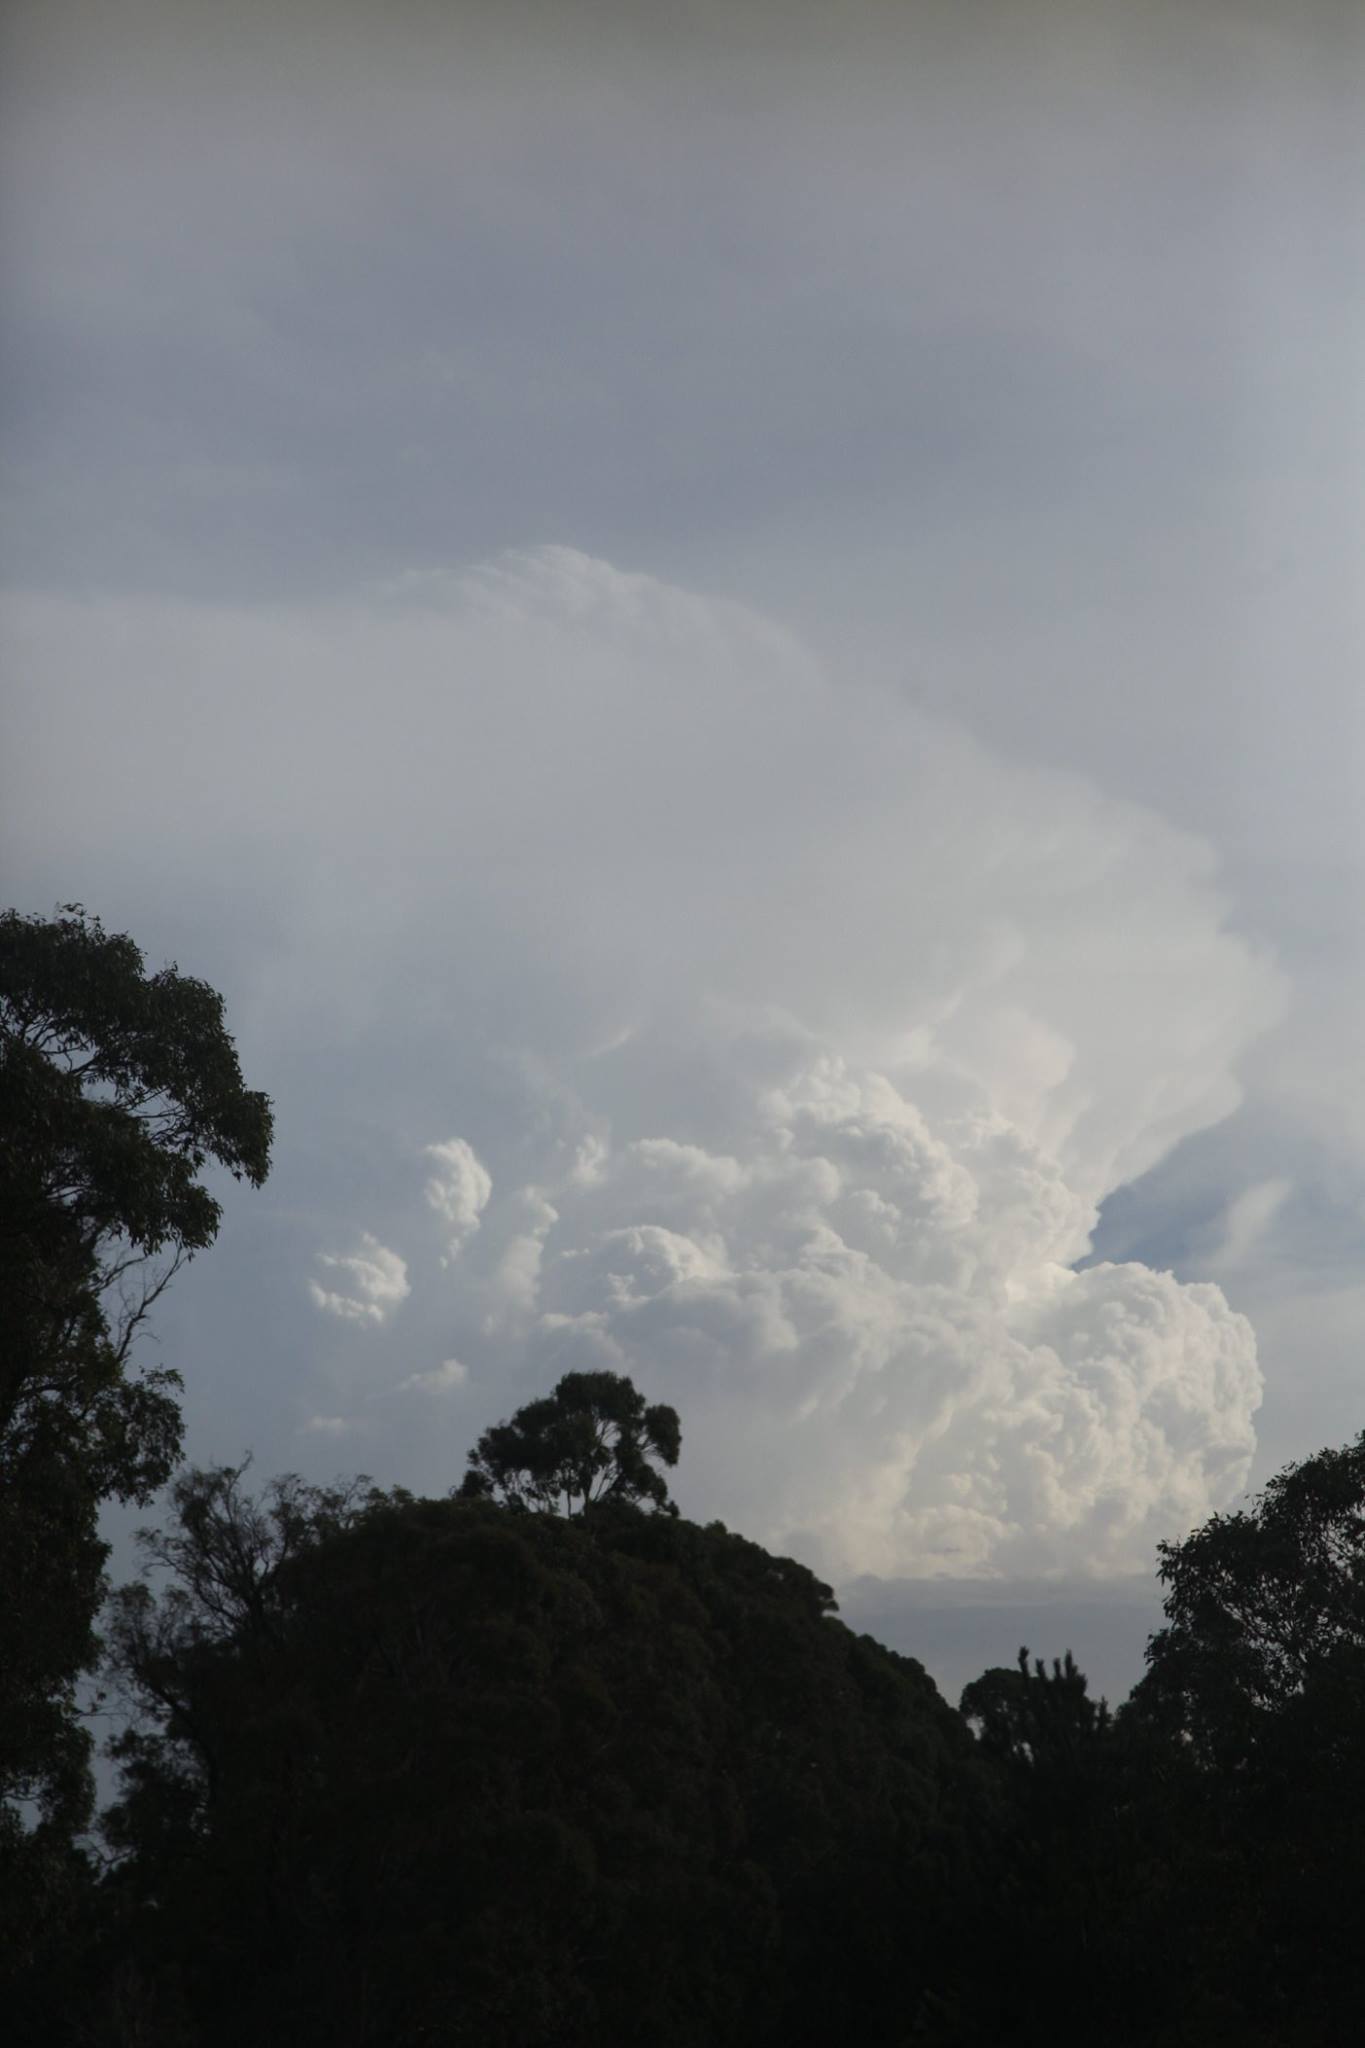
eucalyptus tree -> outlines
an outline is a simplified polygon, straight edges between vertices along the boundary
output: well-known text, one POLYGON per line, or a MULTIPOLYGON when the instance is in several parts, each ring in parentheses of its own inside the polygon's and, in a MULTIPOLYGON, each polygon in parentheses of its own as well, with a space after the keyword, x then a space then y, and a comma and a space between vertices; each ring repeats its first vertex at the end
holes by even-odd
POLYGON ((608 1371, 567 1373, 547 1397, 531 1402, 485 1432, 469 1455, 469 1468, 458 1492, 463 1499, 491 1498, 520 1509, 572 1515, 608 1501, 651 1506, 655 1511, 677 1515, 656 1460, 671 1468, 678 1462, 681 1440, 679 1416, 666 1404, 649 1404, 628 1377, 608 1371))
POLYGON ((76 1711, 76 1683, 92 1661, 107 1547, 97 1532, 99 1507, 109 1500, 145 1503, 170 1475, 181 1447, 180 1376, 171 1368, 140 1363, 134 1343, 177 1268, 215 1239, 221 1205, 200 1176, 211 1162, 257 1187, 268 1171, 273 1119, 268 1098, 245 1087, 219 993, 171 965, 149 974, 138 946, 71 903, 50 917, 0 914, 0 1589, 0 1875, 35 1896, 32 1873, 47 1842, 67 1840, 89 1812, 88 1742, 76 1711))

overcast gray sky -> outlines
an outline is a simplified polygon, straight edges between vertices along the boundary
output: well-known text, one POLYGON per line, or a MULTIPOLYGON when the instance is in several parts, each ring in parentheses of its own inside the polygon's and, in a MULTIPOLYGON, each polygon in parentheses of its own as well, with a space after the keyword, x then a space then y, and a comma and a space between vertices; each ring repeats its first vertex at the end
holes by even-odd
POLYGON ((1 167, 5 895, 32 910, 74 897, 224 991, 249 1078, 277 1098, 277 1168, 262 1195, 232 1194, 220 1245, 182 1278, 160 1321, 162 1352, 186 1372, 190 1454, 445 1487, 479 1429, 575 1364, 614 1363, 684 1415, 681 1504, 804 1557, 845 1587, 845 1607, 957 1684, 1026 1629, 1124 1690, 1152 1612, 1152 1549, 1281 1464, 1365 1424, 1362 543, 1365 539, 1365 18, 1353 1, 926 5, 269 5, 37 0, 5 11, 1 167))

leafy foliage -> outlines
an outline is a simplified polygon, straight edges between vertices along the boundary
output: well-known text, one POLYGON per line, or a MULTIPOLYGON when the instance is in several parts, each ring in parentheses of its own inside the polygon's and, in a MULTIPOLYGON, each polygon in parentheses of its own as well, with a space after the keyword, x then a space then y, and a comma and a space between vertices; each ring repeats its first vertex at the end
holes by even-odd
POLYGON ((216 992, 170 967, 148 976, 138 947, 72 905, 50 920, 7 912, 0 917, 0 1299, 0 1888, 16 1914, 43 1890, 89 1810, 88 1746, 76 1712, 76 1681, 92 1660, 105 1553, 95 1522, 104 1499, 146 1501, 170 1474, 180 1447, 179 1376, 166 1368, 136 1369, 134 1339, 177 1266, 215 1237, 220 1206, 198 1176, 211 1160, 256 1185, 267 1172, 272 1118, 265 1096, 246 1090, 216 992), (29 1802, 38 1825, 27 1826, 15 1802, 29 1802))
POLYGON ((681 1439, 679 1418, 673 1407, 649 1405, 627 1377, 608 1371, 565 1374, 549 1396, 526 1405, 510 1419, 487 1430, 469 1455, 469 1469, 459 1491, 464 1499, 493 1498, 519 1509, 572 1514, 604 1502, 650 1503, 656 1511, 677 1514, 663 1478, 650 1461, 654 1457, 671 1467, 678 1462, 681 1439))
POLYGON ((271 2039, 516 2044, 630 2040, 751 2045, 908 2025, 948 1926, 953 1766, 970 1744, 918 1666, 851 1634, 832 1616, 832 1595, 805 1570, 729 1533, 611 1503, 571 1519, 518 1513, 491 1503, 308 1493, 291 1480, 260 1505, 222 1471, 187 1479, 173 1529, 152 1547, 176 1578, 159 1600, 145 1585, 123 1592, 111 1638, 122 1682, 145 1710, 142 1730, 124 1741, 125 1790, 108 1830, 122 1857, 123 1946, 153 1984, 181 1981, 198 2042, 271 2039))
POLYGON ((1348 1447, 1327 1450, 1274 1476, 1250 1510, 1214 1517, 1182 1542, 1158 1546, 1168 1625, 1152 1641, 1137 1704, 1177 1728, 1210 1763, 1251 1754, 1270 1740, 1286 1716, 1301 1712, 1305 1695, 1322 1686, 1330 1673, 1359 1672, 1365 1652, 1365 1432, 1348 1447))
POLYGON ((1032 2041, 1057 2028, 1116 2044, 1325 2048, 1357 2038, 1365 1981, 1358 1931, 1365 1915, 1365 1856, 1358 1819, 1365 1806, 1365 1438, 1285 1469, 1245 1511, 1217 1516, 1183 1540, 1160 1547, 1167 1623, 1149 1643, 1147 1674, 1115 1718, 1093 1704, 1072 1661, 985 1673, 962 1696, 993 1783, 996 1822, 972 1883, 997 1977, 965 1989, 943 2042, 1032 2041), (1046 2018, 995 1993, 1030 1971, 1050 1985, 1046 2018))
POLYGON ((1090 1699, 1087 1681, 1068 1650, 1063 1660, 1054 1658, 1051 1673, 1040 1657, 1030 1666, 1028 1649, 1020 1648, 1016 1669, 993 1668, 965 1688, 959 1705, 963 1715, 976 1729, 985 1752, 1036 1768, 1069 1757, 1103 1737, 1110 1721, 1107 1703, 1090 1699))
POLYGON ((1331 2048, 1355 2038, 1365 1975, 1356 1938, 1365 1901, 1365 1705, 1355 1628, 1361 1550, 1357 1446, 1282 1473, 1256 1505, 1167 1548, 1168 1626, 1152 1640, 1148 1678, 1117 1716, 1093 1698, 1072 1656, 984 1672, 950 1714, 919 1666, 843 1628, 827 1586, 739 1537, 607 1496, 566 1515, 478 1496, 426 1502, 358 1480, 323 1488, 285 1477, 252 1496, 243 1466, 180 1475, 165 1525, 142 1535, 150 1577, 116 1596, 108 1629, 113 1671, 134 1719, 116 1745, 123 1788, 103 1827, 113 1862, 100 1883, 87 1865, 61 1893, 66 1963, 31 1975, 19 2016, 54 2042, 221 2048, 242 2038, 392 2048, 420 2042, 542 2048, 621 2039, 718 2048, 850 2038, 887 2048, 1021 2048, 1064 2034, 1121 2048, 1331 2048), (1273 1685, 1237 1655, 1236 1614, 1257 1658, 1274 1645, 1273 1685), (1308 1644, 1291 1684, 1284 1676, 1284 1642, 1308 1644), (1255 1677, 1231 1708, 1226 1671, 1255 1677))
POLYGON ((1355 2037, 1365 1994, 1365 1965, 1358 1933, 1365 1920, 1365 1854, 1359 1820, 1365 1809, 1365 1438, 1364 1434, 1346 1447, 1325 1450, 1278 1473, 1246 1511, 1214 1517, 1182 1542, 1160 1546, 1167 1626, 1149 1644, 1147 1670, 1124 1716, 1197 1766, 1184 1820, 1186 1835, 1218 1878, 1219 1911, 1207 1946, 1246 2019, 1249 2038, 1330 2043, 1355 2037))

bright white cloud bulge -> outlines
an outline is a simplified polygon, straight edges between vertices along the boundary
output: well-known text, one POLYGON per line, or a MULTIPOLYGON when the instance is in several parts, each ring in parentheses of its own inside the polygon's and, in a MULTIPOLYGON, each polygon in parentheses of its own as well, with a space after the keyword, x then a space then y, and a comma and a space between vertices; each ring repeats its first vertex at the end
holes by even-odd
POLYGON ((316 1281, 310 1281, 310 1293, 317 1307, 344 1320, 383 1323, 395 1307, 405 1299, 410 1291, 405 1260, 364 1232, 361 1251, 347 1255, 319 1253, 316 1262, 337 1276, 332 1288, 325 1288, 316 1281))
POLYGON ((469 1144, 463 1139, 456 1138, 428 1146, 426 1150, 436 1169, 427 1180, 425 1192, 427 1202, 444 1220, 448 1230, 448 1258, 457 1257, 464 1244, 479 1228, 481 1216, 492 1191, 491 1177, 469 1144))
POLYGON ((624 1369, 683 1414, 682 1504, 793 1550, 833 1576, 1104 1574, 1148 1569, 1154 1544, 1236 1496, 1248 1473, 1261 1385, 1251 1328, 1216 1289, 1126 1263, 1077 1270, 1103 1196, 1237 1104, 1237 1060, 1281 1002, 1276 973, 1228 928, 1206 846, 1078 778, 1009 764, 898 698, 827 675, 793 638, 758 616, 555 547, 512 556, 472 575, 412 578, 344 611, 249 613, 31 600, 11 610, 11 633, 32 682, 23 740, 29 790, 65 794, 68 840, 154 859, 162 846, 270 889, 271 957, 246 958, 235 999, 253 1044, 290 1051, 326 1028, 338 1041, 406 1045, 392 1156, 410 1161, 413 1202, 337 1217, 338 1233, 375 1223, 354 1254, 323 1250, 317 1306, 361 1327, 368 1379, 351 1391, 429 1432, 435 1381, 458 1387, 462 1439, 575 1366, 624 1369), (433 1374, 403 1337, 415 1312, 462 1361, 433 1374), (156 735, 180 735, 180 773, 163 773, 156 735))

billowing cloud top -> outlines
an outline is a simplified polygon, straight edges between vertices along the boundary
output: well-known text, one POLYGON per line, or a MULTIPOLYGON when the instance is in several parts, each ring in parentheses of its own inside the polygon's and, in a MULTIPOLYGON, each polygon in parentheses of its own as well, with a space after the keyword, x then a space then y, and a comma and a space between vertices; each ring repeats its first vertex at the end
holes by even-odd
POLYGON ((479 1229, 480 1219, 492 1191, 491 1178, 470 1145, 463 1139, 456 1138, 428 1146, 425 1150, 435 1169, 427 1180, 425 1192, 428 1205, 444 1218, 449 1232, 449 1256, 457 1256, 467 1239, 479 1229))
MULTIPOLYGON (((746 1110, 730 1102, 725 1153, 673 1135, 603 1141, 589 1154, 563 1140, 544 1157, 545 1179, 516 1198, 539 1204, 531 1231, 506 1223, 507 1249, 487 1263, 479 1283, 484 1361, 526 1358, 537 1384, 571 1368, 610 1367, 669 1394, 689 1417, 689 1500, 694 1509, 762 1517, 765 1532, 841 1579, 856 1572, 978 1574, 1141 1569, 1158 1534, 1186 1524, 1241 1483, 1253 1445, 1250 1420, 1261 1391, 1250 1327, 1212 1286, 1187 1286, 1137 1265, 1069 1269, 1086 1244, 1093 1212, 1051 1159, 981 1097, 930 1124, 897 1084, 787 1032, 716 1033, 693 1053, 726 1088, 741 1070, 752 1088, 746 1110)), ((631 1048, 602 1060, 599 1100, 614 1099, 612 1068, 631 1048)))
POLYGON ((309 1190, 324 1264, 315 1329, 354 1346, 310 1410, 366 1409, 398 1466, 440 1399, 459 1409, 459 1440, 576 1365, 626 1369, 685 1418, 684 1504, 796 1549, 829 1572, 977 1574, 1140 1571, 1154 1543, 1232 1496, 1246 1475, 1260 1385, 1251 1331, 1217 1291, 1130 1264, 1076 1270, 1104 1195, 1235 1104, 1238 1054, 1276 1011, 1275 976, 1224 924, 1207 849, 1154 816, 1073 778, 1010 765, 891 694, 839 683, 769 620, 552 547, 453 577, 408 577, 362 604, 306 617, 130 605, 16 608, 32 691, 21 736, 48 830, 56 790, 74 862, 112 844, 142 877, 165 849, 270 906, 271 944, 242 941, 237 1012, 316 1159, 362 1122, 372 1171, 309 1190), (158 773, 157 745, 180 747, 175 775, 158 773))
POLYGON ((405 1261, 367 1232, 362 1234, 360 1250, 346 1255, 319 1253, 317 1263, 336 1277, 331 1288, 310 1280, 310 1293, 317 1307, 344 1320, 383 1323, 391 1312, 409 1293, 405 1261))

